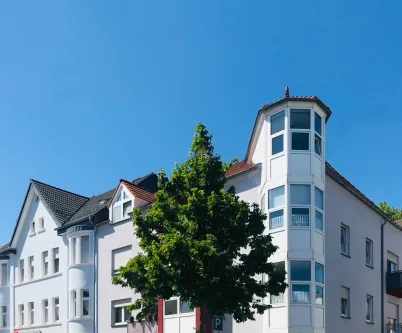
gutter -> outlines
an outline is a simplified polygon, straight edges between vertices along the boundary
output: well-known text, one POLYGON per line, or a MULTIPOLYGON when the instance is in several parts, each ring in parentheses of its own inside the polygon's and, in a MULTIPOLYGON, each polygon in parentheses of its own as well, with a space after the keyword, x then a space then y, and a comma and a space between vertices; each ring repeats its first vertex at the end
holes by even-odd
POLYGON ((386 222, 387 224, 387 219, 384 219, 382 224, 381 225, 381 333, 385 333, 385 325, 384 320, 385 316, 384 309, 384 299, 385 295, 384 280, 384 229, 386 222))

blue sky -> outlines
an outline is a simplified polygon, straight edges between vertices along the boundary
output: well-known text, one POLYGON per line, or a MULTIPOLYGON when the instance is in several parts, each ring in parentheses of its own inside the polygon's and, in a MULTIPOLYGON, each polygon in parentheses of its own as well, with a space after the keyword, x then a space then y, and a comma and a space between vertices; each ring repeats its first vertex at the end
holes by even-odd
POLYGON ((244 156, 257 110, 261 105, 282 98, 285 86, 289 84, 291 95, 318 95, 334 112, 327 126, 327 160, 374 202, 385 201, 402 208, 402 179, 400 175, 402 126, 402 2, 390 0, 385 7, 380 1, 299 0, 279 1, 167 1, 49 0, 20 2, 10 1, 0 3, 0 139, 2 159, 0 165, 0 244, 9 240, 31 177, 89 197, 115 187, 120 178, 131 179, 162 168, 170 172, 174 163, 186 159, 195 124, 201 120, 213 134, 216 150, 224 160, 244 156))

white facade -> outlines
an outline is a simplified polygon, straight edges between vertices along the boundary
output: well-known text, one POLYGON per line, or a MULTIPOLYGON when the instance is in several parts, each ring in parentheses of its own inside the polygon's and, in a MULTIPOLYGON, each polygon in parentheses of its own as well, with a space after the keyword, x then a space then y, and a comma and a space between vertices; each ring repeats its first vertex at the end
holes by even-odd
MULTIPOLYGON (((262 315, 256 315, 256 320, 238 324, 227 315, 223 327, 223 333, 278 333, 399 332, 398 323, 402 316, 402 276, 398 273, 402 251, 402 227, 390 221, 362 194, 325 162, 325 124, 332 112, 316 97, 285 97, 281 100, 263 107, 258 114, 244 163, 247 167, 228 175, 226 186, 234 185, 237 193, 243 201, 259 203, 267 214, 266 229, 279 249, 269 260, 287 271, 288 288, 283 295, 265 297, 264 302, 273 306, 262 315)), ((199 323, 199 310, 191 310, 179 299, 159 300, 158 306, 147 321, 137 322, 135 312, 128 312, 124 308, 140 296, 132 291, 112 284, 112 276, 117 273, 117 269, 140 251, 138 240, 134 237, 130 213, 133 207, 146 209, 153 203, 153 193, 132 182, 121 180, 115 190, 96 197, 86 198, 43 184, 31 183, 10 244, 0 249, 0 333, 25 332, 106 333, 111 332, 192 333, 199 323)))

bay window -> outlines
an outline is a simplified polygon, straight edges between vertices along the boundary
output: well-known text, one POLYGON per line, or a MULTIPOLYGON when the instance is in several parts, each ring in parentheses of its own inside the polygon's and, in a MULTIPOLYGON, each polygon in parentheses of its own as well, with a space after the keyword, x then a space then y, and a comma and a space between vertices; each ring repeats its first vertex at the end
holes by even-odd
POLYGON ((291 275, 290 273, 291 281, 291 299, 292 303, 302 303, 306 304, 310 303, 310 295, 311 273, 311 261, 294 260, 290 260, 290 269, 291 275))
POLYGON ((310 131, 304 131, 306 130, 310 130, 311 126, 310 110, 301 110, 292 109, 290 112, 290 118, 291 140, 291 149, 294 151, 310 151, 310 131))
POLYGON ((275 188, 268 191, 268 198, 269 220, 269 229, 274 229, 283 227, 283 219, 284 211, 283 207, 285 206, 285 186, 281 186, 276 188, 275 188))
POLYGON ((291 227, 306 227, 310 226, 310 215, 311 193, 311 186, 304 184, 290 184, 290 195, 291 215, 291 227))
POLYGON ((81 263, 89 263, 89 236, 87 235, 83 236, 81 236, 81 263))
MULTIPOLYGON (((284 302, 284 294, 282 293, 277 294, 279 295, 275 295, 271 294, 270 297, 270 304, 283 304, 284 302)), ((285 276, 286 272, 285 271, 285 262, 283 261, 281 262, 274 263, 275 267, 275 272, 278 274, 285 276)))
POLYGON ((271 155, 275 155, 280 153, 284 151, 284 132, 285 124, 284 126, 285 116, 285 111, 281 111, 281 112, 271 116, 271 155))
POLYGON ((82 290, 82 317, 89 316, 90 296, 89 290, 85 289, 86 290, 82 290))
POLYGON ((315 289, 316 287, 316 293, 315 304, 318 305, 324 305, 324 266, 321 264, 316 262, 315 265, 315 280, 316 284, 315 289))

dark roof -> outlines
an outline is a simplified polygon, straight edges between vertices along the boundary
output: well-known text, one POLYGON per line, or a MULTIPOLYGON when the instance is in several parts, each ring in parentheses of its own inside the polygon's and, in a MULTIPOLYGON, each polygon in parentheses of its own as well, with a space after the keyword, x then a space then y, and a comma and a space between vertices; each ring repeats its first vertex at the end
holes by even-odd
POLYGON ((158 187, 157 182, 158 178, 156 174, 152 172, 142 177, 136 179, 132 181, 132 183, 146 190, 154 193, 158 191, 158 187))
POLYGON ((61 189, 50 185, 45 184, 35 180, 31 180, 31 184, 35 187, 41 200, 43 201, 45 206, 49 209, 50 213, 54 216, 56 224, 60 226, 67 222, 89 199, 89 198, 70 192, 61 189))
POLYGON ((318 97, 314 96, 286 96, 274 102, 267 104, 263 105, 258 112, 256 118, 252 132, 249 142, 245 157, 246 162, 249 156, 250 151, 254 136, 257 128, 258 120, 261 114, 271 108, 280 104, 284 102, 298 101, 307 102, 314 102, 318 104, 323 110, 327 114, 325 121, 328 121, 329 117, 331 116, 332 112, 329 107, 324 104, 318 97))
POLYGON ((228 178, 253 168, 255 167, 255 164, 249 164, 245 161, 241 161, 232 165, 226 173, 225 175, 227 179, 228 178))
POLYGON ((114 188, 102 194, 91 197, 63 226, 67 226, 83 220, 90 217, 90 216, 95 214, 107 206, 114 193, 114 188))

